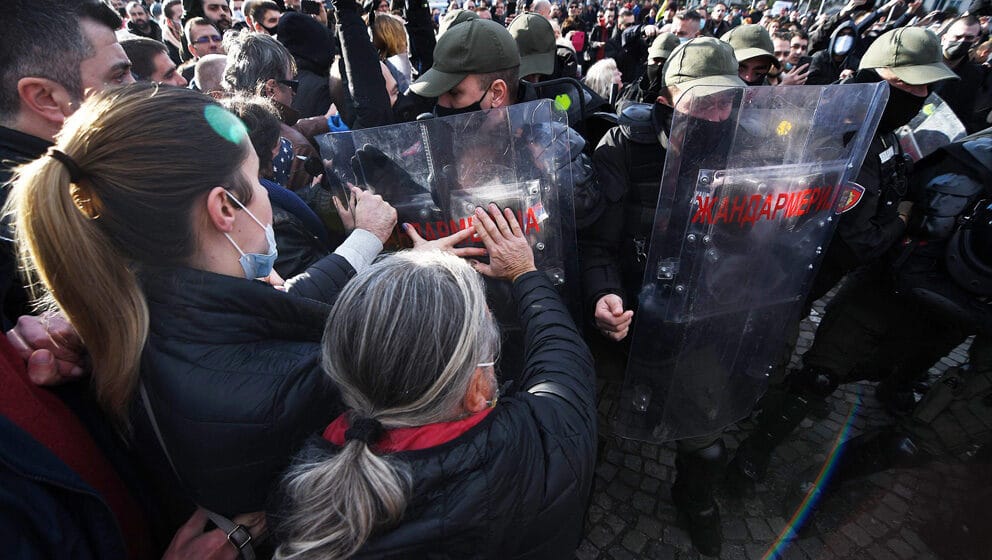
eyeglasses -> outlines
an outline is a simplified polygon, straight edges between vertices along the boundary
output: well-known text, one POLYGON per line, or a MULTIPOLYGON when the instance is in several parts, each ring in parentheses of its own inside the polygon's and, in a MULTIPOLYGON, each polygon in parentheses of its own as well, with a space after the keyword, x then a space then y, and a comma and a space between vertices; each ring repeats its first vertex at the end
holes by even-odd
POLYGON ((222 37, 219 35, 207 35, 198 38, 192 42, 196 44, 220 43, 222 42, 222 37))
POLYGON ((281 84, 291 88, 294 93, 296 93, 298 89, 299 85, 299 80, 292 80, 280 79, 276 81, 281 84))

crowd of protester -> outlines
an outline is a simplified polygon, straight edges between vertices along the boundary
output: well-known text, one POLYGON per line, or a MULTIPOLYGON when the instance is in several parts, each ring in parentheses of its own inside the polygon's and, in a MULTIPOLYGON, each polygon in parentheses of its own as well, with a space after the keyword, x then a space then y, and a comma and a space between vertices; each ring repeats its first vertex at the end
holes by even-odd
MULTIPOLYGON (((585 339, 621 341, 631 329, 633 312, 621 296, 615 265, 590 265, 589 255, 615 256, 616 247, 588 234, 610 226, 635 172, 609 160, 628 143, 614 125, 629 107, 671 105, 680 88, 716 74, 730 85, 793 87, 850 82, 894 29, 918 28, 928 64, 944 66, 950 74, 905 87, 941 95, 970 134, 989 126, 992 86, 989 7, 978 1, 966 14, 924 11, 923 2, 857 0, 817 12, 702 1, 451 2, 444 10, 416 0, 165 0, 11 0, 0 26, 0 174, 6 207, 0 250, 0 294, 7 340, 0 340, 0 527, 13 557, 117 558, 569 557, 578 545, 592 482, 597 437, 594 360, 575 323, 586 323, 585 339), (567 134, 585 285, 582 317, 574 317, 535 261, 512 211, 479 207, 474 228, 429 242, 401 224, 414 249, 380 256, 397 223, 397 213, 382 196, 352 186, 350 196, 331 195, 315 138, 323 134, 410 122, 427 112, 442 117, 573 95, 567 134), (489 310, 482 276, 507 283, 521 327, 519 349, 500 349, 501 334, 489 310), (516 352, 523 356, 513 392, 501 396, 494 363, 516 352), (669 58, 685 62, 688 44, 719 69, 689 76, 672 71, 669 58), (474 233, 485 247, 461 246, 474 233)), ((687 479, 676 490, 694 513, 693 543, 704 553, 720 552, 707 491, 687 479)), ((649 173, 660 173, 664 159, 655 145, 649 173)), ((685 458, 683 468, 710 468, 685 458)))

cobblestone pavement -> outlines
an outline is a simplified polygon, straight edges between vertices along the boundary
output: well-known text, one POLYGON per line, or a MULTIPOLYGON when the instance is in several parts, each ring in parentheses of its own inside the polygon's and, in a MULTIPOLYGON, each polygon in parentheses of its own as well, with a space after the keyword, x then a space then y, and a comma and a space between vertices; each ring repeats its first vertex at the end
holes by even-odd
MULTIPOLYGON (((986 468, 950 463, 934 463, 924 468, 887 471, 844 484, 822 502, 811 522, 776 548, 775 543, 788 522, 783 513, 783 498, 794 476, 810 465, 823 463, 852 408, 860 400, 852 422, 851 437, 867 429, 893 423, 893 419, 873 397, 873 383, 864 382, 840 387, 829 401, 829 408, 808 419, 778 448, 771 462, 767 479, 757 487, 757 497, 744 501, 732 499, 721 490, 716 495, 721 507, 724 541, 721 558, 754 560, 761 558, 808 559, 858 558, 883 560, 992 558, 992 521, 977 500, 992 501, 992 477, 986 468)), ((700 559, 670 500, 670 489, 675 477, 675 444, 657 445, 625 440, 609 435, 608 413, 620 389, 621 372, 600 372, 601 451, 598 460, 592 500, 587 514, 585 536, 577 553, 579 560, 640 558, 675 559, 700 559)), ((810 347, 824 306, 818 301, 810 318, 804 321, 791 368, 801 365, 801 355, 810 347)), ((724 436, 730 456, 754 426, 751 417, 728 429, 724 436)), ((965 363, 969 340, 935 365, 930 374, 935 377, 951 366, 965 363)))

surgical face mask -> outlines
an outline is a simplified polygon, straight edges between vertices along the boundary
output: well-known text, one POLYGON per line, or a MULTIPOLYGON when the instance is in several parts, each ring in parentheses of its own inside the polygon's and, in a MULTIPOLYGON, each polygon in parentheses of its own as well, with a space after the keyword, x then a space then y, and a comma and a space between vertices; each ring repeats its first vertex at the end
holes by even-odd
POLYGON ((973 45, 973 42, 969 41, 954 41, 949 43, 943 48, 944 56, 949 60, 956 60, 966 56, 973 45))
POLYGON ((836 38, 834 45, 834 50, 833 54, 839 56, 845 56, 850 52, 854 45, 854 37, 849 35, 844 35, 836 38))
POLYGON ((434 114, 438 117, 443 117, 459 115, 478 111, 482 111, 481 103, 489 92, 489 88, 488 87, 479 100, 463 108, 448 108, 435 104, 434 114))
POLYGON ((240 254, 239 262, 243 269, 246 279, 264 278, 269 276, 278 257, 278 253, 273 226, 262 224, 251 211, 229 192, 225 191, 230 199, 243 209, 259 226, 263 228, 268 246, 268 253, 264 254, 258 253, 245 253, 237 244, 229 234, 224 234, 231 243, 240 254))
POLYGON ((691 38, 685 37, 678 37, 679 43, 682 44, 687 43, 690 39, 691 38))

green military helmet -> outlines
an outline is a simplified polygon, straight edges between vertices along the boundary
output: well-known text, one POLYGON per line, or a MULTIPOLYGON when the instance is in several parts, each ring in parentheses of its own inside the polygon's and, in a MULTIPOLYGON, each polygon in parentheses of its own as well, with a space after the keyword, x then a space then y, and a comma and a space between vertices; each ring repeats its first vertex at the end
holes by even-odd
POLYGON ((781 65, 774 54, 774 43, 766 28, 758 24, 745 24, 737 27, 724 34, 720 39, 733 47, 735 58, 739 62, 762 56, 767 57, 777 66, 781 65))
POLYGON ((521 60, 519 73, 522 78, 533 74, 548 75, 553 75, 555 66, 556 46, 554 29, 545 17, 533 13, 524 13, 515 18, 507 29, 515 41, 519 50, 521 60))
POLYGON ((479 19, 477 13, 471 10, 457 9, 447 11, 440 19, 437 36, 440 37, 453 26, 472 20, 479 19))
POLYGON ((683 91, 696 86, 706 86, 715 92, 727 88, 747 86, 738 76, 738 65, 733 48, 730 44, 714 38, 702 37, 693 39, 676 47, 668 58, 663 70, 664 86, 676 86, 683 91))
POLYGON ((862 58, 859 69, 873 69, 886 68, 906 84, 915 85, 929 84, 948 79, 958 79, 957 75, 944 64, 940 41, 932 31, 917 27, 904 27, 886 32, 877 38, 869 47, 862 58))
POLYGON ((680 43, 678 37, 671 33, 660 33, 654 40, 648 50, 648 56, 649 62, 655 59, 667 59, 671 53, 680 43))
POLYGON ((439 38, 434 51, 434 65, 410 85, 410 90, 418 95, 429 98, 438 97, 456 86, 466 77, 473 74, 486 74, 520 67, 521 58, 515 41, 505 27, 491 20, 472 19, 451 28, 439 38))

